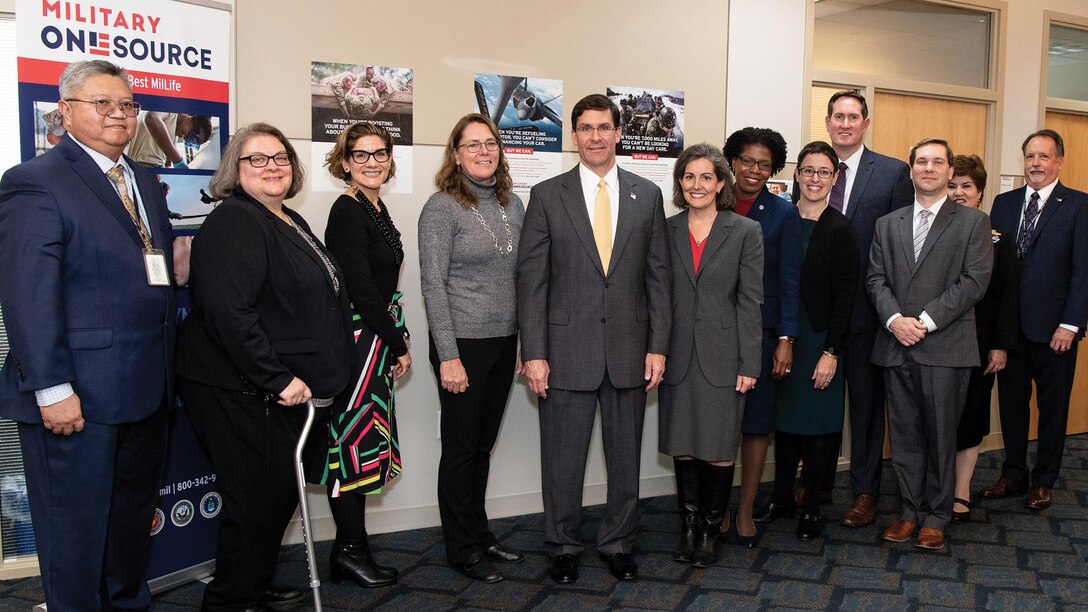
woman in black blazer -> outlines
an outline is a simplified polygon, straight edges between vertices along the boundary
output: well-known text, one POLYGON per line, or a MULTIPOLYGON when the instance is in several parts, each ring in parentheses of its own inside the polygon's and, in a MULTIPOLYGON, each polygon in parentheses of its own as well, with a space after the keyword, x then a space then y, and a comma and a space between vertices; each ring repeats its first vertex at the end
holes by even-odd
POLYGON ((814 493, 804 497, 802 516, 797 528, 797 536, 805 541, 819 536, 822 530, 817 491, 831 485, 821 481, 836 459, 839 436, 842 432, 845 399, 843 375, 838 371, 842 342, 850 321, 858 275, 857 240, 853 227, 845 216, 828 205, 828 197, 835 182, 839 160, 833 148, 825 142, 817 141, 804 146, 798 157, 795 179, 800 185, 798 205, 802 228, 802 245, 800 331, 794 346, 793 373, 785 378, 778 396, 775 445, 776 471, 774 496, 759 512, 756 521, 769 522, 784 512, 792 516, 794 500, 793 489, 798 462, 804 461, 802 479, 805 490, 814 493))
MULTIPOLYGON (((975 306, 976 330, 982 366, 972 369, 967 398, 957 433, 956 486, 952 522, 968 521, 972 506, 970 486, 982 440, 990 431, 991 396, 996 373, 1004 369, 1009 351, 1015 349, 1019 331, 1019 277, 1020 269, 1014 236, 995 226, 991 229, 994 252, 994 264, 989 285, 983 299, 975 306)), ((979 208, 988 177, 982 161, 977 155, 956 155, 952 161, 954 175, 949 184, 949 198, 960 205, 979 208)))
POLYGON ((346 189, 333 204, 325 231, 326 244, 342 267, 353 316, 353 363, 348 389, 333 403, 326 428, 324 460, 317 482, 326 485, 330 508, 337 528, 336 541, 330 554, 331 581, 338 583, 345 578, 364 588, 389 586, 396 582, 397 569, 378 564, 370 551, 365 524, 366 496, 378 493, 400 473, 401 464, 393 396, 394 381, 407 372, 411 362, 397 284, 404 253, 398 232, 380 195, 381 186, 395 175, 392 138, 384 127, 360 121, 343 130, 326 159, 326 167, 334 177, 346 183, 346 189))
POLYGON ((292 603, 306 597, 306 591, 271 585, 282 538, 298 502, 294 473, 294 450, 306 416, 305 401, 327 406, 347 385, 349 368, 348 305, 340 270, 300 216, 282 204, 302 188, 305 173, 290 142, 276 127, 256 122, 237 131, 210 182, 211 194, 223 200, 206 219, 192 244, 190 288, 192 308, 179 333, 177 355, 178 391, 185 403, 194 431, 210 460, 223 505, 214 579, 206 588, 202 610, 223 610, 292 603))

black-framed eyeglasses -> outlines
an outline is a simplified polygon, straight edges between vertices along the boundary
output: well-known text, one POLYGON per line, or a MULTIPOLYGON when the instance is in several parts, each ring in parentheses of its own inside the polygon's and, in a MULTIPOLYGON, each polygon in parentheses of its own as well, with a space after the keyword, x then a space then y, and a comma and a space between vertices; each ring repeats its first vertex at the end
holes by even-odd
POLYGON ((772 162, 768 161, 759 161, 750 157, 741 155, 737 158, 743 167, 748 168, 756 167, 763 172, 770 172, 772 169, 772 162))
POLYGON ((120 108, 123 114, 129 117, 136 117, 141 109, 141 105, 139 103, 129 100, 116 101, 111 99, 86 100, 70 98, 64 100, 68 103, 75 102, 92 104, 100 115, 107 116, 112 113, 115 109, 120 108))
POLYGON ((490 139, 482 142, 478 141, 473 141, 459 145, 457 148, 463 148, 470 153, 478 153, 481 149, 481 147, 486 148, 487 151, 496 151, 499 147, 498 140, 490 139))
POLYGON ((288 153, 284 152, 273 155, 261 154, 260 153, 238 158, 241 161, 247 161, 253 168, 261 168, 266 167, 271 160, 278 166, 289 166, 292 161, 292 156, 288 153))
POLYGON ((823 168, 818 169, 806 166, 798 169, 798 174, 803 177, 810 178, 814 175, 819 177, 821 179, 829 179, 834 174, 834 170, 823 168))
POLYGON ((373 151, 367 151, 359 149, 350 151, 349 153, 351 160, 358 164, 366 164, 372 156, 377 163, 384 163, 390 159, 390 151, 384 148, 373 151))

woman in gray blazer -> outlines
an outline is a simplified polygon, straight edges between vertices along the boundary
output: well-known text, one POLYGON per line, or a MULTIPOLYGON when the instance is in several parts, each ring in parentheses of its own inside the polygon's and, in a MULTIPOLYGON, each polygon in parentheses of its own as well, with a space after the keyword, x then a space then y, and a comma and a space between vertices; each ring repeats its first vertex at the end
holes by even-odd
POLYGON ((673 456, 681 521, 681 537, 673 559, 702 568, 717 562, 716 542, 727 514, 744 406, 744 394, 752 389, 760 372, 763 247, 759 223, 734 213, 732 181, 722 151, 707 144, 697 144, 681 152, 674 169, 674 204, 684 211, 668 220, 673 275, 673 317, 668 366, 659 392, 659 451, 673 456))

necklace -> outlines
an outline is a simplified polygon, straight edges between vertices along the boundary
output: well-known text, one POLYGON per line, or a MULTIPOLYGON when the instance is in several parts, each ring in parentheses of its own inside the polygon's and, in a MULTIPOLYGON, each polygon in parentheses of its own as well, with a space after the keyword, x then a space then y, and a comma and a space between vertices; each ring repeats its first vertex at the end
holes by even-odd
POLYGON ((501 255, 506 255, 513 252, 512 234, 506 213, 504 208, 496 202, 496 205, 499 209, 505 230, 507 241, 505 249, 499 246, 498 240, 494 232, 488 226, 477 205, 473 205, 471 209, 480 223, 492 238, 496 249, 501 255))
POLYGON ((404 254, 400 233, 393 224, 387 208, 379 197, 377 208, 361 190, 352 186, 355 200, 359 202, 386 242, 393 250, 395 264, 399 267, 402 262, 404 254))

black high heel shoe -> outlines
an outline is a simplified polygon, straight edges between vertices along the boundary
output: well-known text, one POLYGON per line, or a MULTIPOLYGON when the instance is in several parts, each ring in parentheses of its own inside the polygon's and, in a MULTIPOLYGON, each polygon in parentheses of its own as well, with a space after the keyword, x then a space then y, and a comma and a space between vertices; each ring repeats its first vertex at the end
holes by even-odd
POLYGON ((962 499, 957 497, 958 498, 954 498, 954 503, 958 503, 966 507, 967 511, 960 512, 953 510, 952 513, 951 522, 957 523, 970 521, 970 513, 973 508, 973 504, 971 501, 962 499))
POLYGON ((795 516, 796 506, 792 501, 784 504, 776 502, 772 499, 755 511, 753 515, 753 521, 757 524, 768 524, 783 516, 791 519, 795 516))

